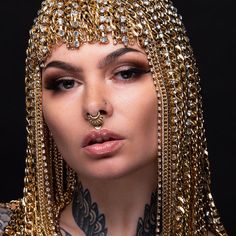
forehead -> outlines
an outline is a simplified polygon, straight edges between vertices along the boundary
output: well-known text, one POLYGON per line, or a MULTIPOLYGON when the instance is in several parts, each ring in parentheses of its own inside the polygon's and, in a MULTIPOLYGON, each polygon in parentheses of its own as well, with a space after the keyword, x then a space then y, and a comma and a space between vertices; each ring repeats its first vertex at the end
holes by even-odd
POLYGON ((89 63, 89 61, 102 58, 113 52, 114 52, 120 49, 126 49, 124 48, 131 49, 126 51, 127 52, 133 53, 134 56, 147 57, 144 49, 142 48, 136 43, 127 47, 121 44, 117 44, 115 45, 111 42, 107 44, 96 43, 90 44, 92 43, 87 43, 80 46, 80 48, 76 49, 70 49, 64 44, 63 44, 59 46, 55 46, 52 51, 52 52, 46 60, 46 64, 54 60, 70 61, 81 60, 85 62, 89 63))

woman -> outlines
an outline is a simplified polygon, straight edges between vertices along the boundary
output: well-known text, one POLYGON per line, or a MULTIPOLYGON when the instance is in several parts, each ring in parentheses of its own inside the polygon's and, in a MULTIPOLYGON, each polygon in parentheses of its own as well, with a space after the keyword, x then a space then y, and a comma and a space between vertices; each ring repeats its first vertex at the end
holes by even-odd
POLYGON ((65 1, 45 0, 30 34, 29 47, 27 51, 26 84, 26 94, 28 143, 24 195, 23 199, 3 206, 0 212, 5 235, 166 235, 227 235, 221 223, 210 192, 209 169, 203 123, 198 73, 184 28, 176 10, 168 0, 151 1, 122 1, 96 0, 65 1))

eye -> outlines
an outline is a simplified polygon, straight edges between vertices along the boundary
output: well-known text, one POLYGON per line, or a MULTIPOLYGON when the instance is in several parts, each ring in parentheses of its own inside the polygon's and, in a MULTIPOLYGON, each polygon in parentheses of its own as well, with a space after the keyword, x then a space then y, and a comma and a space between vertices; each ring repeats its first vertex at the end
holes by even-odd
POLYGON ((133 68, 121 69, 120 71, 116 72, 114 76, 115 78, 115 79, 127 81, 137 79, 143 75, 148 73, 151 71, 148 69, 141 68, 135 67, 131 67, 133 68))
POLYGON ((46 83, 46 84, 45 88, 49 90, 60 91, 67 91, 72 89, 78 86, 80 84, 73 79, 69 79, 63 78, 64 79, 50 80, 46 83))
POLYGON ((57 83, 57 88, 61 90, 67 90, 72 89, 75 85, 75 81, 70 79, 60 79, 62 80, 58 80, 57 83))

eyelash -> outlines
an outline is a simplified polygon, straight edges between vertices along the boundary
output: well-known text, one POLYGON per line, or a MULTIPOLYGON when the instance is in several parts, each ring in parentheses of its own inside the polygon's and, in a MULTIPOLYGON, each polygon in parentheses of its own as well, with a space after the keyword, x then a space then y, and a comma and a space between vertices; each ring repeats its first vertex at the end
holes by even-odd
MULTIPOLYGON (((118 71, 114 73, 115 74, 111 76, 111 79, 113 79, 124 82, 128 82, 139 79, 139 78, 145 74, 150 73, 150 69, 146 69, 137 67, 130 67, 132 68, 125 69, 121 69, 118 71), (124 78, 125 76, 126 74, 126 78, 124 78)), ((61 79, 47 79, 49 80, 46 84, 45 88, 49 90, 60 91, 66 91, 71 89, 74 88, 76 83, 78 83, 75 79, 71 78, 62 77, 61 79), (66 83, 70 83, 72 82, 71 88, 65 88, 66 83), (61 85, 62 87, 64 82, 64 88, 61 87, 61 85)))

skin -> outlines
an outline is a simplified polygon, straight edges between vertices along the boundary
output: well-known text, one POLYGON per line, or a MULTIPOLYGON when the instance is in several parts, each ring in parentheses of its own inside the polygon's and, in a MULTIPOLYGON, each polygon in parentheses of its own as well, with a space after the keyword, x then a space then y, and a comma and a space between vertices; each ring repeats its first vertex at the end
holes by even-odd
MULTIPOLYGON (((145 204, 150 203, 151 193, 155 190, 156 182, 157 121, 157 101, 156 94, 146 55, 143 49, 136 45, 131 46, 132 50, 128 49, 108 61, 107 56, 125 47, 118 45, 110 44, 105 45, 95 44, 85 44, 78 50, 68 50, 65 45, 55 48, 47 60, 46 65, 42 72, 43 96, 43 112, 45 120, 64 159, 77 173, 80 180, 85 188, 89 189, 93 201, 97 203, 100 211, 106 216, 106 224, 108 229, 108 235, 135 235, 138 219, 143 216, 145 204), (86 118, 87 113, 94 115, 100 110, 104 116, 105 120, 103 127, 124 137, 121 148, 114 154, 100 158, 93 158, 86 153, 81 146, 85 137, 90 131, 95 130, 89 123, 86 118), (138 68, 143 72, 136 74, 119 73, 131 68, 138 68), (66 80, 66 82, 55 82, 59 80, 66 80)), ((60 225, 72 235, 85 235, 75 223, 72 215, 71 204, 62 212, 60 225)))

